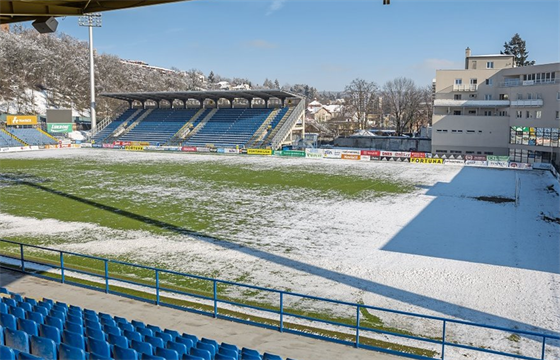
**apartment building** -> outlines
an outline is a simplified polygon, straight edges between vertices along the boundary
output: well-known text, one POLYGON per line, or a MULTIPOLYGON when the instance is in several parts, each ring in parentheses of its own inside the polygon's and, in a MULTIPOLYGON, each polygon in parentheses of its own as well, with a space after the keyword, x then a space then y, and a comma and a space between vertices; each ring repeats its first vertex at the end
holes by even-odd
POLYGON ((442 155, 488 155, 509 156, 512 161, 535 163, 539 162, 560 164, 560 63, 556 63, 521 67, 515 67, 514 56, 501 54, 473 56, 467 47, 465 57, 465 69, 457 70, 436 70, 436 80, 433 117, 432 152, 442 155))

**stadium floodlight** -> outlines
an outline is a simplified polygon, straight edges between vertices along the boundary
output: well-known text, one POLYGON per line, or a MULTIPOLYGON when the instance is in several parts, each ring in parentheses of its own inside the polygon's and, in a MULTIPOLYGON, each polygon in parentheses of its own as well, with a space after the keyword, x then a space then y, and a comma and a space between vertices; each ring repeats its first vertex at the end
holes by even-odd
POLYGON ((91 129, 91 135, 93 136, 96 132, 95 91, 95 75, 93 49, 93 27, 101 27, 102 24, 101 13, 92 13, 79 17, 78 22, 80 26, 89 27, 89 43, 90 77, 90 94, 91 98, 90 107, 91 129))

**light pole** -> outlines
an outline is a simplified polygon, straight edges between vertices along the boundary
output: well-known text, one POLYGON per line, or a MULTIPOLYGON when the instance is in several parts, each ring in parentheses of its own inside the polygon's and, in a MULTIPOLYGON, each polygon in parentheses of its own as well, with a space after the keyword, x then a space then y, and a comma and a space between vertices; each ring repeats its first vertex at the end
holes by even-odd
POLYGON ((102 23, 101 14, 99 13, 92 13, 79 17, 79 26, 84 26, 89 27, 89 40, 90 84, 90 94, 91 100, 90 107, 91 129, 91 136, 95 135, 96 129, 96 118, 95 105, 96 107, 95 98, 95 75, 93 49, 93 27, 101 27, 102 23))

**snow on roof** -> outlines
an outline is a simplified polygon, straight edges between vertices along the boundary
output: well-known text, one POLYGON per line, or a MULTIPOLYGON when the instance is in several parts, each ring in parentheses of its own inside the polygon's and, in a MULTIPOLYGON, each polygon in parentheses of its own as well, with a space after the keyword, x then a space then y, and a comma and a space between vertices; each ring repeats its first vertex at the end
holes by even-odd
POLYGON ((309 106, 321 106, 322 104, 316 100, 312 101, 310 104, 309 102, 309 106))

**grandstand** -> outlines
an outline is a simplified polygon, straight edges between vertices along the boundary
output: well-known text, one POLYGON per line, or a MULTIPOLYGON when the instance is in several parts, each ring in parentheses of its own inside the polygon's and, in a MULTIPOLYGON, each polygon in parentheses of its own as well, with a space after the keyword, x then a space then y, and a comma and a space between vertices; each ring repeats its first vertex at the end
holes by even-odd
POLYGON ((100 126, 99 131, 92 139, 98 143, 111 143, 115 141, 132 142, 148 142, 152 145, 175 145, 237 147, 246 148, 250 147, 277 148, 285 144, 291 144, 292 140, 304 137, 304 103, 301 98, 293 94, 278 90, 243 90, 239 91, 209 91, 146 93, 117 93, 100 95, 126 101, 130 108, 104 127, 100 126), (198 101, 199 107, 188 107, 194 100, 198 101), (229 105, 223 106, 216 105, 225 102, 229 105), (139 104, 141 108, 133 108, 134 104, 139 104), (172 106, 181 102, 181 107, 172 106))
POLYGON ((6 130, 16 137, 21 140, 28 145, 49 145, 56 144, 59 142, 51 136, 40 130, 35 128, 7 128, 6 130))

